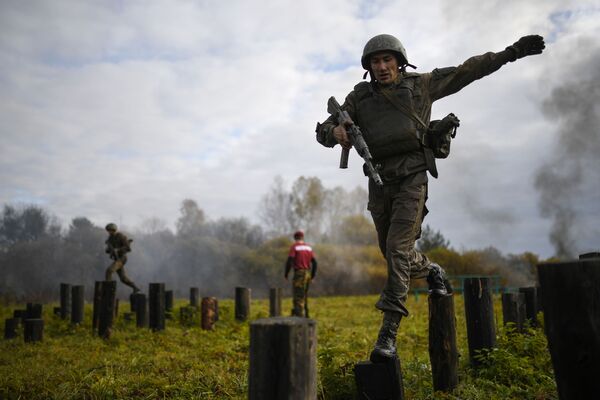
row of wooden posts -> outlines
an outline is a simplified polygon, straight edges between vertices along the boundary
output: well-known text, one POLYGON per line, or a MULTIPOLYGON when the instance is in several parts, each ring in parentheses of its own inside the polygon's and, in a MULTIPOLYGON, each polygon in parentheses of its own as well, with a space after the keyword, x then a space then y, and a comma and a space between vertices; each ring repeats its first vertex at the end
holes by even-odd
MULTIPOLYGON (((165 330, 165 320, 172 319, 173 303, 173 290, 165 290, 165 283, 150 283, 148 294, 138 293, 130 295, 130 312, 124 313, 124 318, 129 321, 135 317, 137 327, 142 328, 148 327, 154 331, 165 330)), ((112 332, 114 321, 118 314, 119 301, 116 297, 116 281, 96 281, 94 286, 92 328, 100 337, 109 338, 112 332)), ((33 304, 29 303, 26 310, 15 310, 13 317, 5 320, 5 339, 17 338, 17 331, 20 324, 25 327, 25 341, 29 342, 42 341, 44 322, 42 318, 42 304, 33 304)), ((218 301, 215 297, 199 297, 199 288, 193 286, 190 290, 190 304, 180 308, 180 322, 184 325, 191 325, 200 310, 200 325, 202 329, 212 330, 219 318, 218 301)), ((84 286, 60 283, 60 305, 54 308, 54 314, 63 319, 70 319, 73 324, 81 324, 84 319, 84 286)), ((251 289, 242 287, 235 287, 235 320, 246 321, 250 315, 251 289)), ((269 294, 269 310, 272 317, 281 315, 281 288, 271 288, 269 294)))
MULTIPOLYGON (((429 349, 435 390, 450 391, 458 384, 458 357, 453 296, 429 298, 429 349)), ((489 278, 468 278, 464 284, 464 297, 470 362, 476 366, 479 360, 474 356, 482 350, 494 348, 496 338, 491 287, 489 278)), ((150 283, 148 299, 144 293, 132 294, 130 298, 131 312, 126 314, 126 319, 131 319, 131 314, 135 312, 137 328, 148 327, 155 331, 165 330, 165 320, 170 318, 173 307, 173 291, 165 289, 165 283, 150 283)), ((95 285, 92 326, 101 338, 110 338, 119 303, 116 297, 116 281, 97 281, 95 285)), ((519 293, 503 293, 502 299, 504 323, 513 322, 518 331, 522 329, 526 317, 532 326, 536 326, 537 302, 537 291, 535 287, 521 288, 519 293)), ((201 328, 211 330, 218 319, 218 300, 213 297, 205 297, 200 300, 198 288, 190 288, 190 304, 180 308, 180 319, 183 324, 189 324, 199 307, 201 309, 201 328)), ((62 283, 60 287, 60 305, 54 312, 64 319, 71 317, 72 323, 81 323, 83 319, 84 287, 62 283)), ((250 341, 258 348, 265 346, 257 344, 264 340, 262 330, 276 326, 294 336, 297 329, 309 335, 316 335, 316 329, 311 325, 307 327, 297 321, 283 318, 280 322, 270 319, 252 324, 251 333, 257 336, 250 341), (278 327, 282 321, 284 328, 278 327)), ((36 312, 29 312, 24 320, 27 341, 41 340, 43 336, 43 321, 41 317, 41 304, 27 306, 36 312)), ((236 287, 235 292, 235 320, 246 321, 250 313, 250 288, 236 287)), ((281 288, 271 288, 269 298, 270 317, 281 316, 281 288)), ((6 321, 5 338, 15 337, 17 318, 6 321)), ((362 386, 380 386, 371 379, 362 386)), ((306 341, 316 343, 316 336, 306 341)), ((361 385, 361 381, 357 375, 357 384, 361 385)), ((269 338, 269 347, 278 341, 271 343, 269 338)))
MULTIPOLYGON (((135 314, 137 327, 148 327, 154 331, 160 331, 165 329, 167 319, 172 319, 173 303, 173 290, 165 290, 165 283, 149 283, 148 298, 143 292, 130 295, 131 312, 135 314)), ((114 315, 115 295, 115 281, 101 281, 96 283, 94 298, 94 306, 93 327, 98 330, 98 335, 105 338, 110 337, 114 315)), ((218 299, 214 297, 199 297, 199 288, 193 287, 190 290, 190 304, 180 308, 180 322, 185 325, 191 324, 198 310, 200 310, 200 327, 205 330, 212 330, 219 319, 218 299)), ((236 287, 235 292, 235 320, 244 321, 249 317, 250 309, 250 288, 236 287)), ((281 288, 271 288, 270 293, 270 308, 272 316, 280 315, 281 309, 281 288)))

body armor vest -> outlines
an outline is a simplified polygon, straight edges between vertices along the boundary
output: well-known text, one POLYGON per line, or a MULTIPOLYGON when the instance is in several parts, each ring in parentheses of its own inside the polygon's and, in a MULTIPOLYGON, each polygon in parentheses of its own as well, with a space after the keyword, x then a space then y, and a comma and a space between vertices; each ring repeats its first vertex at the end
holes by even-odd
MULTIPOLYGON (((361 82, 354 87, 356 95, 356 113, 357 123, 360 127, 366 142, 374 159, 381 160, 388 157, 421 149, 421 144, 415 123, 412 118, 396 108, 384 95, 375 91, 371 83, 367 82, 361 82)), ((416 74, 408 74, 403 77, 402 81, 391 90, 390 94, 398 99, 400 103, 410 110, 414 110, 418 105, 421 94, 420 86, 420 76, 416 74)))

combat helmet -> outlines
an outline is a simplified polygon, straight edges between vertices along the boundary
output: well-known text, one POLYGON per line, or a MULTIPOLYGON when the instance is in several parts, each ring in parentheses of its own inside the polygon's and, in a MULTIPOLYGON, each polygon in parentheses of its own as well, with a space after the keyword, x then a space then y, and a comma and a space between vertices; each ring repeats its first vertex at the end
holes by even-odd
POLYGON ((400 66, 408 65, 412 67, 412 65, 408 64, 408 60, 405 48, 397 38, 388 34, 380 34, 370 39, 365 45, 361 59, 361 64, 365 70, 370 70, 369 58, 373 53, 384 51, 389 51, 394 53, 397 55, 399 67, 400 66))
POLYGON ((110 223, 106 225, 105 230, 108 231, 112 231, 116 232, 117 230, 117 225, 113 223, 110 223))

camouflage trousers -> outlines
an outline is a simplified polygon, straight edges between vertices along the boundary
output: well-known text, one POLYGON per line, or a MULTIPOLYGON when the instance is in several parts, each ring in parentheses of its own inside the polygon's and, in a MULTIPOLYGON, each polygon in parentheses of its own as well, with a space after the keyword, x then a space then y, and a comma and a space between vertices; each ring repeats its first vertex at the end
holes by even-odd
POLYGON ((382 187, 378 187, 371 179, 369 183, 369 203, 368 208, 371 213, 377 231, 379 246, 387 262, 387 280, 376 306, 379 310, 399 312, 405 316, 409 315, 405 305, 410 285, 410 279, 425 278, 431 269, 431 263, 425 255, 415 249, 415 242, 421 235, 421 224, 427 211, 425 204, 427 197, 427 180, 426 171, 406 177, 401 182, 387 183, 382 187))
POLYGON ((127 276, 125 271, 124 266, 128 259, 121 258, 114 261, 107 269, 105 275, 105 280, 109 281, 112 280, 112 275, 115 271, 119 277, 121 282, 128 286, 132 288, 137 288, 133 281, 127 276))
POLYGON ((294 269, 294 274, 292 283, 293 303, 292 316, 308 317, 307 300, 307 295, 309 286, 311 279, 311 274, 310 270, 294 269))

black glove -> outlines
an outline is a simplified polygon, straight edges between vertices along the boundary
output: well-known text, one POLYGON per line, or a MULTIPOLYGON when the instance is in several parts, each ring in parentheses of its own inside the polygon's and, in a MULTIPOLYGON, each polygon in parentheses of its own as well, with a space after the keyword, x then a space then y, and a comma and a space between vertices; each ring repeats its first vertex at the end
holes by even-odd
POLYGON ((512 45, 505 49, 510 50, 514 53, 514 57, 509 61, 514 61, 523 57, 531 55, 541 54, 545 46, 544 40, 542 36, 538 35, 530 35, 519 38, 519 40, 512 45))

